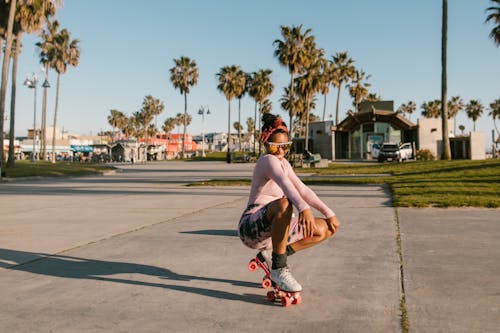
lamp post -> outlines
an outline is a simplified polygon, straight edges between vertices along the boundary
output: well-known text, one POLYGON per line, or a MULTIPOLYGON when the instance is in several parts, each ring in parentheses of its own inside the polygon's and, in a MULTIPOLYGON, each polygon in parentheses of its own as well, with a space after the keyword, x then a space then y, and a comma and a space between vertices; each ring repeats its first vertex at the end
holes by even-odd
POLYGON ((24 85, 31 89, 34 89, 34 109, 33 130, 33 147, 31 159, 32 162, 35 162, 36 158, 36 107, 37 91, 37 87, 38 79, 36 75, 37 74, 32 73, 31 77, 27 76, 26 80, 25 78, 24 85))
POLYGON ((202 117, 202 157, 205 157, 205 144, 204 127, 204 118, 205 114, 210 115, 210 111, 209 111, 208 107, 201 106, 198 112, 202 117))

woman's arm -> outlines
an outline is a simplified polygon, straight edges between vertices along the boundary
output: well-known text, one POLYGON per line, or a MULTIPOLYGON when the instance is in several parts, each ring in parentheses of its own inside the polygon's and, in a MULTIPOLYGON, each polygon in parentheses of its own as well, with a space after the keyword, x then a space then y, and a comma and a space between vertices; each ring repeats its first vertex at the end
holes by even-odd
POLYGON ((304 184, 296 174, 290 164, 287 162, 286 164, 288 169, 289 178, 293 185, 297 190, 300 196, 311 206, 315 208, 321 212, 326 218, 329 218, 335 216, 335 213, 318 197, 314 191, 304 184))

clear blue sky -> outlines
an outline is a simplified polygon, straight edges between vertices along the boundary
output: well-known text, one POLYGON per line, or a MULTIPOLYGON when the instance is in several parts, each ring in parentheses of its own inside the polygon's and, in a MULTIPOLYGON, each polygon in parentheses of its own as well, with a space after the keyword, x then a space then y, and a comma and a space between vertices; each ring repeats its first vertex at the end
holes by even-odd
MULTIPOLYGON (((319 47, 323 48, 329 58, 337 52, 347 50, 357 66, 370 75, 371 91, 388 100, 393 100, 396 108, 411 100, 417 103, 419 109, 410 119, 415 122, 420 115, 422 102, 440 98, 441 52, 441 0, 410 0, 357 1, 337 0, 210 0, 146 0, 142 1, 122 0, 65 0, 56 17, 80 42, 81 60, 78 68, 71 68, 62 76, 58 125, 73 133, 88 134, 111 129, 107 121, 110 109, 117 109, 129 114, 140 109, 144 97, 149 94, 165 102, 166 110, 158 119, 158 127, 167 118, 184 111, 184 99, 169 81, 169 70, 173 65, 173 59, 186 56, 196 60, 200 73, 199 82, 188 97, 188 111, 194 117, 189 132, 197 134, 202 131, 201 115, 196 114, 201 105, 208 106, 212 114, 205 118, 204 131, 227 131, 227 100, 217 89, 216 74, 222 66, 237 64, 248 73, 264 68, 271 68, 275 90, 272 96, 273 112, 285 115, 278 102, 290 78, 288 70, 280 65, 273 55, 273 41, 280 38, 280 25, 302 25, 311 29, 319 47)), ((500 51, 488 36, 492 26, 484 23, 486 16, 485 9, 492 4, 487 0, 451 0, 449 4, 448 59, 448 96, 460 95, 465 102, 477 98, 485 107, 500 96, 500 51)), ((21 85, 27 73, 35 72, 41 76, 38 54, 34 44, 39 38, 25 35, 18 73, 16 136, 23 136, 33 123, 33 91, 21 85)), ((487 145, 491 142, 492 121, 486 109, 476 128, 486 133, 487 145)), ((51 73, 47 121, 52 125, 55 100, 55 73, 51 73)), ((254 102, 247 97, 242 100, 242 123, 253 114, 254 102)), ((341 120, 352 104, 350 97, 344 92, 341 97, 341 120)), ((336 92, 333 88, 327 99, 327 114, 335 112, 336 92)), ((472 130, 472 122, 462 113, 456 123, 465 125, 467 131, 472 130)), ((322 115, 323 100, 318 97, 316 115, 322 115)), ((237 102, 233 102, 231 121, 237 120, 237 102)), ((41 111, 41 88, 38 97, 38 125, 41 111)))

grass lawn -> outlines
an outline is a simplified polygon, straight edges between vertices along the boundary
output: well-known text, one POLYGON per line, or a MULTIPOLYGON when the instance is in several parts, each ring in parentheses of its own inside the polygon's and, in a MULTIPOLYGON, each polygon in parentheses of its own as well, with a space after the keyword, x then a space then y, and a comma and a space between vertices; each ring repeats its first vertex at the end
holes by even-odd
MULTIPOLYGON (((496 208, 500 207, 500 160, 471 161, 466 160, 371 164, 356 164, 332 163, 328 168, 318 169, 296 169, 297 173, 315 174, 312 176, 302 178, 306 184, 330 185, 335 184, 388 184, 392 191, 393 205, 403 207, 487 207, 496 208)), ((250 184, 250 180, 239 180, 233 181, 213 180, 199 185, 233 185, 250 184)))
POLYGON ((7 168, 1 171, 6 171, 6 177, 10 178, 43 176, 46 177, 75 176, 97 174, 115 169, 111 166, 91 164, 82 163, 60 162, 53 163, 46 161, 38 161, 34 163, 26 160, 21 161, 16 161, 14 168, 7 168))

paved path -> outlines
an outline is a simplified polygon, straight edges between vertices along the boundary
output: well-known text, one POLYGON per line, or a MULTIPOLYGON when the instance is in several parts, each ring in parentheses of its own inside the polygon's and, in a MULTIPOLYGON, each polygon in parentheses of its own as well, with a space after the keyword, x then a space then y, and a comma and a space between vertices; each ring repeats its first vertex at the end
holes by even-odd
MULTIPOLYGON (((434 255, 435 265, 426 265, 428 252, 418 240, 433 234, 436 244, 447 245, 439 241, 439 236, 464 234, 451 228, 444 233, 434 229, 424 210, 392 208, 388 191, 381 186, 313 186, 322 199, 336 211, 342 222, 342 229, 334 239, 289 258, 294 274, 304 287, 303 304, 285 309, 266 300, 264 290, 259 287, 261 272, 248 272, 246 264, 254 252, 243 246, 236 236, 235 227, 247 199, 249 187, 185 187, 188 181, 215 178, 250 178, 253 165, 210 162, 170 162, 122 167, 122 172, 98 177, 21 181, 0 184, 0 312, 1 332, 140 332, 300 331, 335 332, 401 332, 400 316, 401 278, 397 240, 398 220, 401 227, 406 298, 411 331, 491 331, 500 326, 498 313, 500 252, 498 248, 499 226, 491 220, 487 230, 476 230, 477 240, 468 245, 476 250, 464 260, 474 260, 475 268, 460 270, 468 264, 457 262, 454 273, 467 272, 462 281, 478 282, 473 293, 459 295, 461 304, 478 298, 477 316, 460 316, 472 307, 446 306, 445 301, 437 300, 443 282, 436 267, 449 257, 434 255), (427 228, 417 228, 416 222, 423 222, 427 228), (437 275, 429 281, 424 279, 429 275, 437 275), (490 263, 487 269, 480 263, 490 263)), ((493 221, 498 214, 498 210, 478 210, 478 229, 486 224, 480 222, 485 215, 493 221)), ((460 285, 459 279, 447 281, 449 305, 456 296, 450 283, 460 285)), ((440 221, 439 216, 455 210, 434 210, 429 213, 440 221)), ((446 250, 454 252, 453 242, 446 250)))

